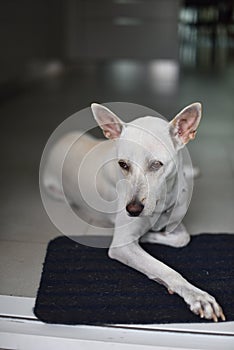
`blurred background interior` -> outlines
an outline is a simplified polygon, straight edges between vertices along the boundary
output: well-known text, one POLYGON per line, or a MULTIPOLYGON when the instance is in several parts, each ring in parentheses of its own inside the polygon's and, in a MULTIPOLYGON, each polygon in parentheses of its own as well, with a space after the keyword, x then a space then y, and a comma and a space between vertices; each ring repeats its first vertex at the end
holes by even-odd
MULTIPOLYGON (((188 0, 43 0, 38 1, 22 0, 5 0, 0 2, 0 34, 1 50, 0 99, 2 160, 1 166, 0 294, 35 297, 48 241, 61 234, 50 221, 41 202, 38 181, 39 163, 44 146, 54 129, 65 119, 79 110, 87 107, 93 102, 103 102, 119 101, 137 103, 151 108, 170 119, 183 107, 195 101, 201 101, 203 105, 203 119, 196 140, 188 146, 192 159, 200 169, 200 176, 196 179, 193 197, 185 222, 192 234, 207 232, 234 232, 234 102, 234 1, 188 0)), ((94 233, 90 227, 84 225, 77 228, 78 233, 94 233)), ((130 116, 121 116, 125 121, 130 116)))

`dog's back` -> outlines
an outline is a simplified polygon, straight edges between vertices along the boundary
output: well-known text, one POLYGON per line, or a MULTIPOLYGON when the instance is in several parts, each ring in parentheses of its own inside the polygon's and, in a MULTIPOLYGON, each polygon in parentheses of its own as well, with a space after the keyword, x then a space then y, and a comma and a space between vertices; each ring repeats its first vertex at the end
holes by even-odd
POLYGON ((93 147, 99 143, 99 141, 91 136, 78 131, 69 133, 60 138, 51 148, 47 156, 46 162, 43 168, 42 179, 42 183, 47 193, 55 199, 60 200, 64 199, 64 186, 63 181, 64 177, 68 176, 67 171, 69 167, 69 177, 71 173, 70 169, 79 168, 79 165, 84 157, 93 147))

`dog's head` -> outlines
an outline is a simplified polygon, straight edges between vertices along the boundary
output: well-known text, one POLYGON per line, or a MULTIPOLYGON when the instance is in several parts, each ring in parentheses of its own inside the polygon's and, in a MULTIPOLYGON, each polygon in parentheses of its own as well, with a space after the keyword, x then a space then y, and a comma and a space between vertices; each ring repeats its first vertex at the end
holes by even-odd
POLYGON ((177 170, 177 165, 176 161, 178 151, 191 140, 195 138, 196 133, 201 117, 201 103, 194 103, 188 106, 175 116, 171 123, 156 117, 145 117, 139 118, 129 123, 125 123, 111 111, 107 108, 94 102, 91 106, 95 119, 103 131, 106 138, 115 140, 117 147, 117 157, 116 162, 124 177, 130 183, 129 190, 125 193, 126 203, 126 210, 130 216, 149 216, 153 215, 157 205, 165 195, 169 181, 175 177, 177 170))

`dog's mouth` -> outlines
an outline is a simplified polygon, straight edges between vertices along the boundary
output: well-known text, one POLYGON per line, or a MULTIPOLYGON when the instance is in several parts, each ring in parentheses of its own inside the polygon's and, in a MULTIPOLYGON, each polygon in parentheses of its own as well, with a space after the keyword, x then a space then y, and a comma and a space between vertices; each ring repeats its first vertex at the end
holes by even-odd
POLYGON ((141 213, 137 214, 139 213, 128 213, 127 212, 128 216, 133 217, 137 217, 141 216, 141 213))

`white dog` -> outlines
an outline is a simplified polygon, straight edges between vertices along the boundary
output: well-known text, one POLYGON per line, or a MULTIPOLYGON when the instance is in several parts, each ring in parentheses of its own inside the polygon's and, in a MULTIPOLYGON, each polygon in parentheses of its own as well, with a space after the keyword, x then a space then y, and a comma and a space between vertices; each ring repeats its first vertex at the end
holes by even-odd
POLYGON ((44 183, 48 191, 58 199, 67 199, 70 203, 82 208, 85 214, 93 218, 97 214, 101 220, 107 217, 114 225, 114 234, 112 243, 109 249, 109 256, 141 272, 150 278, 164 285, 171 294, 176 293, 182 297, 189 306, 191 311, 203 318, 212 319, 217 322, 218 318, 225 319, 222 309, 213 297, 191 284, 175 271, 145 252, 139 244, 139 240, 146 242, 164 244, 176 247, 181 247, 188 244, 190 237, 181 221, 187 211, 190 195, 183 169, 183 159, 181 155, 183 146, 194 138, 201 118, 201 103, 194 103, 181 111, 171 122, 155 117, 147 117, 139 118, 129 123, 122 122, 112 111, 101 105, 95 103, 91 106, 94 117, 109 141, 100 141, 90 136, 73 133, 66 135, 54 146, 49 155, 44 174, 44 183))

